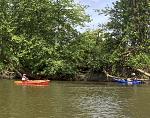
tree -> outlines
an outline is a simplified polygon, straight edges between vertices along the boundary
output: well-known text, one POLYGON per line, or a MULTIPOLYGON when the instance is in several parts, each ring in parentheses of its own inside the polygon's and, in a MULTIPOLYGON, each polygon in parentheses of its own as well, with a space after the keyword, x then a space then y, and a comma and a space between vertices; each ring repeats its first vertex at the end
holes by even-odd
POLYGON ((109 54, 111 54, 109 60, 110 58, 110 65, 116 66, 114 67, 116 68, 118 72, 122 67, 126 67, 138 68, 142 66, 143 67, 147 65, 150 66, 150 57, 149 53, 150 39, 150 32, 149 34, 150 29, 149 25, 150 23, 149 18, 150 14, 149 10, 150 12, 149 0, 137 0, 139 1, 133 0, 121 0, 114 3, 113 4, 113 8, 107 8, 102 12, 105 14, 110 16, 110 20, 106 26, 108 31, 109 31, 107 40, 106 49, 109 54))
POLYGON ((65 53, 67 54, 66 57, 71 60, 73 66, 74 64, 78 72, 87 71, 99 70, 103 67, 105 63, 104 58, 104 54, 103 49, 105 41, 104 40, 104 32, 102 30, 98 30, 90 31, 90 30, 83 33, 82 34, 79 39, 74 41, 68 48, 67 51, 69 53, 65 53))
POLYGON ((1 38, 2 40, 0 41, 2 49, 0 51, 3 58, 0 61, 1 62, 7 60, 8 65, 12 65, 16 69, 22 72, 27 72, 30 74, 35 74, 39 73, 45 75, 54 75, 61 72, 65 64, 65 60, 61 54, 64 50, 70 43, 78 38, 79 34, 75 27, 78 25, 82 25, 89 20, 89 16, 86 15, 84 11, 84 7, 73 2, 73 0, 63 0, 59 1, 53 0, 34 0, 30 1, 26 0, 14 0, 16 1, 8 0, 2 0, 0 3, 1 7, 0 15, 1 13, 2 20, 0 28, 2 32, 0 32, 1 38))
POLYGON ((0 68, 3 69, 2 67, 4 67, 4 65, 8 65, 8 63, 9 63, 15 59, 15 56, 16 55, 12 56, 13 52, 12 47, 13 47, 13 43, 14 43, 11 39, 13 27, 11 27, 11 21, 12 23, 11 16, 10 7, 9 0, 8 1, 4 0, 1 0, 0 3, 0 58, 1 56, 0 61, 0 66, 1 64, 0 68), (14 58, 12 58, 10 57, 14 57, 14 58))

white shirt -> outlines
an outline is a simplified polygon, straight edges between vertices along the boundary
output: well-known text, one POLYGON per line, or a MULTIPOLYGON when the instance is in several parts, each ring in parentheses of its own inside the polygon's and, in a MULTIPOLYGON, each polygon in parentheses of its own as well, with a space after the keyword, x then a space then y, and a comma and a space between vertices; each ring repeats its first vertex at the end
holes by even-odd
POLYGON ((23 76, 22 79, 22 81, 28 80, 29 79, 25 76, 23 76))

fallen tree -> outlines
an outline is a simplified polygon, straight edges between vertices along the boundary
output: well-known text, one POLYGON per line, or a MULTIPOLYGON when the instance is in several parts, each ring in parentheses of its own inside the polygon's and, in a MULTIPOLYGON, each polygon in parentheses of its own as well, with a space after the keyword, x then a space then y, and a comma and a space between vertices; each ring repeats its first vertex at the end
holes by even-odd
POLYGON ((107 80, 107 81, 111 81, 115 79, 127 79, 123 77, 120 77, 111 75, 105 70, 102 71, 105 73, 107 80))
MULTIPOLYGON (((103 70, 104 74, 105 74, 108 81, 112 81, 114 79, 127 79, 124 77, 120 77, 111 75, 105 70, 103 70)), ((150 78, 150 73, 147 72, 141 69, 133 69, 136 71, 150 78)), ((148 79, 140 78, 140 80, 146 80, 148 79)))
POLYGON ((137 71, 141 73, 150 78, 150 73, 143 71, 145 70, 139 69, 134 69, 137 71))

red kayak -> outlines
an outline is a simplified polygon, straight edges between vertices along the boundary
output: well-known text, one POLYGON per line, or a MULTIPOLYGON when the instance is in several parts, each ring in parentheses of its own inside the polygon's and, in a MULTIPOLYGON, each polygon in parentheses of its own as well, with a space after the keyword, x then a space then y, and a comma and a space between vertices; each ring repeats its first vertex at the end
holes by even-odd
POLYGON ((29 85, 33 86, 31 85, 36 86, 44 86, 49 85, 50 80, 29 80, 25 81, 15 81, 15 84, 20 85, 31 86, 29 85))

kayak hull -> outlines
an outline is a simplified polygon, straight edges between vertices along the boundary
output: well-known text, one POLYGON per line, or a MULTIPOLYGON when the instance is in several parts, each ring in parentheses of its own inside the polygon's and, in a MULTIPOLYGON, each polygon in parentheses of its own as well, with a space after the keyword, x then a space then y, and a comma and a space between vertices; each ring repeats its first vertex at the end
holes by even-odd
POLYGON ((115 82, 123 84, 130 84, 134 85, 138 84, 142 84, 142 81, 138 80, 126 81, 128 80, 120 79, 115 79, 115 82))
POLYGON ((41 86, 45 86, 49 85, 50 80, 28 80, 26 81, 15 81, 14 83, 17 85, 32 86, 39 86, 37 85, 41 86))

